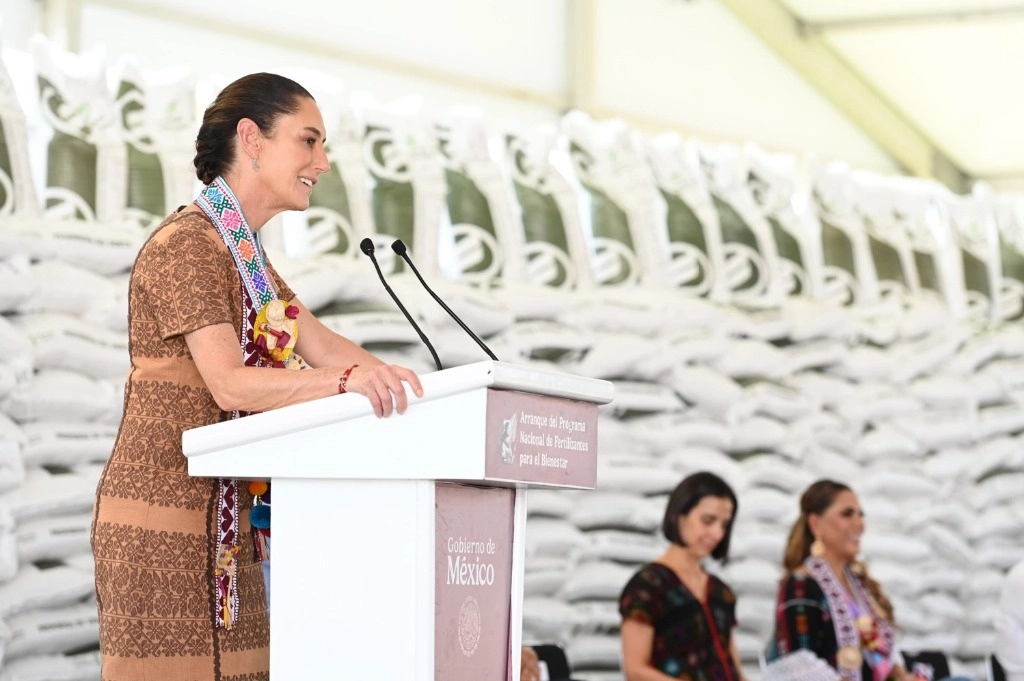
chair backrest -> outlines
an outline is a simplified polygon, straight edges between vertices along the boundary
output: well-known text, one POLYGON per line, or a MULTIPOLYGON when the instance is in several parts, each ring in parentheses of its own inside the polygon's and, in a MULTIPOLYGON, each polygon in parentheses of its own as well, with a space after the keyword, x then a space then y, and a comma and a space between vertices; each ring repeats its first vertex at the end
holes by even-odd
POLYGON ((1006 681, 1005 671, 994 654, 989 654, 986 660, 986 669, 987 681, 1006 681))
POLYGON ((943 679, 950 676, 950 670, 948 660, 945 654, 941 651, 926 650, 922 651, 912 652, 903 651, 902 653, 907 670, 912 669, 914 664, 919 663, 923 663, 929 665, 933 668, 935 679, 943 679))
POLYGON ((547 668, 549 678, 553 681, 567 681, 570 677, 570 669, 566 654, 560 646, 553 644, 541 644, 532 646, 538 657, 539 662, 543 663, 547 668))

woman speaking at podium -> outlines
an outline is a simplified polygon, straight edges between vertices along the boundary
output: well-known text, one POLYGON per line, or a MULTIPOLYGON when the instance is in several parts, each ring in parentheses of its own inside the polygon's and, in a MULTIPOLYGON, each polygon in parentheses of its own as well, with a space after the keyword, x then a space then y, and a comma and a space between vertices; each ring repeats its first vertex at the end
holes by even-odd
POLYGON ((98 485, 92 532, 104 680, 269 680, 269 627, 260 562, 248 515, 254 492, 232 481, 189 477, 180 441, 184 430, 339 393, 356 392, 366 396, 378 417, 405 412, 407 384, 418 397, 423 393, 418 377, 408 368, 386 364, 352 342, 330 331, 309 312, 268 262, 258 239, 259 229, 282 210, 306 210, 317 178, 329 169, 322 115, 310 94, 297 83, 275 74, 249 74, 226 87, 206 111, 196 142, 195 167, 204 188, 197 200, 168 217, 140 250, 130 278, 129 311, 130 374, 126 383, 124 413, 114 449, 98 485))

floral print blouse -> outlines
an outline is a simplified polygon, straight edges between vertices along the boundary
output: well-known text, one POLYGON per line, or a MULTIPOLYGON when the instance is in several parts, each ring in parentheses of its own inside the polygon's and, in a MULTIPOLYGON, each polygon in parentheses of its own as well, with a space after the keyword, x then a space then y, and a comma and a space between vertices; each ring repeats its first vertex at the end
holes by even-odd
POLYGON ((657 563, 651 563, 642 567, 628 582, 620 598, 619 610, 624 621, 632 619, 653 626, 654 634, 651 662, 655 668, 672 677, 692 681, 737 681, 740 677, 730 650, 732 629, 736 624, 735 610, 736 598, 732 590, 716 576, 709 575, 706 597, 703 602, 686 587, 670 567, 657 563))

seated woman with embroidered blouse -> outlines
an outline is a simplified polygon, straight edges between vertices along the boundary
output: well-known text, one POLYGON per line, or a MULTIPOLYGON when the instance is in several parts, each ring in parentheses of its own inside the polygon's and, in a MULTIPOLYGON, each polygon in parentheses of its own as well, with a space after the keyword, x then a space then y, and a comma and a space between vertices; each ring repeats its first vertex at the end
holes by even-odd
POLYGON ((913 672, 908 672, 898 660, 895 636, 894 609, 879 583, 872 579, 865 565, 857 559, 864 527, 864 514, 854 493, 847 485, 830 480, 818 480, 806 490, 800 500, 800 514, 791 531, 784 558, 787 573, 779 588, 775 631, 768 655, 770 661, 800 649, 809 650, 836 670, 843 681, 931 681, 931 668, 916 665, 913 672))
POLYGON ((744 681, 734 637, 736 597, 728 585, 704 569, 702 562, 711 556, 725 564, 728 558, 732 522, 738 507, 736 496, 727 483, 713 473, 701 472, 689 476, 680 483, 669 498, 662 526, 663 534, 671 543, 667 551, 653 562, 644 566, 630 579, 620 598, 622 658, 626 681, 663 681, 671 679, 699 679, 709 681, 744 681))

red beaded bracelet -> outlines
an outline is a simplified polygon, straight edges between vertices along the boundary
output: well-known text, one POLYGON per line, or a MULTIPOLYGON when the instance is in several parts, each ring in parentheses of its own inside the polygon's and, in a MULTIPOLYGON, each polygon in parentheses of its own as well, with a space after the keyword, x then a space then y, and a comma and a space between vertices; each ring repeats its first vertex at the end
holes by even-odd
POLYGON ((339 394, 343 394, 347 392, 346 385, 347 387, 347 382, 352 372, 355 368, 359 366, 358 364, 354 364, 344 371, 339 380, 338 390, 339 394))

